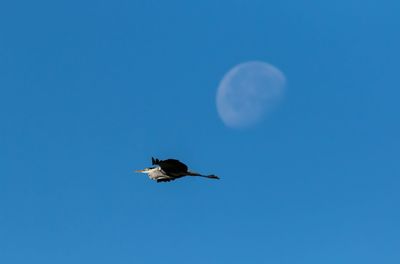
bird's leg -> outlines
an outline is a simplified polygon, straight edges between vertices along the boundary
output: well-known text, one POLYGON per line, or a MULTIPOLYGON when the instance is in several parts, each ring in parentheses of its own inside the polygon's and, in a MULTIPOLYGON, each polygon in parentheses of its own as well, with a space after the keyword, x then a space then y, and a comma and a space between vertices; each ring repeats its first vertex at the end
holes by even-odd
POLYGON ((188 171, 188 175, 193 176, 197 176, 206 178, 215 179, 221 179, 217 176, 213 175, 204 175, 194 172, 188 171))

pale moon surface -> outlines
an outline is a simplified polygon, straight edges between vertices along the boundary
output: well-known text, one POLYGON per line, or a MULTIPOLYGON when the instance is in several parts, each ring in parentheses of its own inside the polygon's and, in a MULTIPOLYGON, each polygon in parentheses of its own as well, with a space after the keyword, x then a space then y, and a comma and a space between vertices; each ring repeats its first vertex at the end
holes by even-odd
POLYGON ((280 70, 268 63, 257 61, 251 61, 237 65, 225 74, 218 87, 216 99, 217 108, 219 115, 222 120, 228 127, 237 128, 243 128, 252 126, 261 121, 279 102, 283 96, 286 81, 284 75, 280 70))

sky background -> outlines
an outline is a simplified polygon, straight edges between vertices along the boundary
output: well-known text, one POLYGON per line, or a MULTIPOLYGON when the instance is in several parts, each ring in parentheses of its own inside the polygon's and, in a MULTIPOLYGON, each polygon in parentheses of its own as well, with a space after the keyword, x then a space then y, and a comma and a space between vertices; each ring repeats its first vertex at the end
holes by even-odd
POLYGON ((0 2, 0 263, 14 264, 127 263, 232 263, 311 264, 400 263, 400 197, 399 188, 400 124, 399 89, 400 33, 399 1, 367 0, 199 1, 25 1, 0 2), (215 103, 217 87, 225 73, 237 64, 251 60, 265 61, 279 68, 287 78, 286 94, 280 105, 262 122, 248 129, 237 130, 226 127, 218 116, 215 103), (222 179, 218 181, 196 178, 186 178, 166 184, 158 184, 132 170, 148 167, 152 156, 160 158, 179 158, 196 171, 218 174, 222 179))

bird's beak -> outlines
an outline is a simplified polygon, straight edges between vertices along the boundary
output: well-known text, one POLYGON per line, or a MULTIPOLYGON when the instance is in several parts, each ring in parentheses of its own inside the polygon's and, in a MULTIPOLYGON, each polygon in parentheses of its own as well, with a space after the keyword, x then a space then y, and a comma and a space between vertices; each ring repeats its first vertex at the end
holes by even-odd
POLYGON ((135 172, 140 173, 141 173, 145 170, 135 170, 135 172))

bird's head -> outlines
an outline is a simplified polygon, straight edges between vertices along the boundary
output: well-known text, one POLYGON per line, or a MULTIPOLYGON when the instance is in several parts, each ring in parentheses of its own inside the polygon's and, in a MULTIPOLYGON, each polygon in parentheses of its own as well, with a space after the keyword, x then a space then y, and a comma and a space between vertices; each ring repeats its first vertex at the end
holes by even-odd
POLYGON ((149 168, 145 168, 141 170, 135 170, 135 172, 140 173, 148 173, 155 169, 157 167, 151 167, 149 168))

